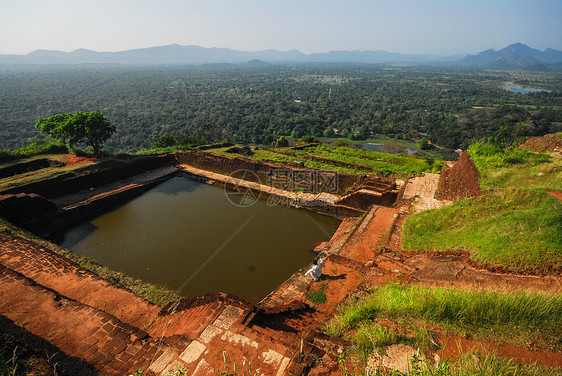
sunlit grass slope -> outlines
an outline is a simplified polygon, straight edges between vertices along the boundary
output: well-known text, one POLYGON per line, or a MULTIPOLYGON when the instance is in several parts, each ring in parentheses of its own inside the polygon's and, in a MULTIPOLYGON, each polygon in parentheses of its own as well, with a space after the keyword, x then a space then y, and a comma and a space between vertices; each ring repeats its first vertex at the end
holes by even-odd
POLYGON ((403 246, 410 251, 431 251, 464 250, 470 252, 472 259, 485 264, 499 265, 515 271, 528 271, 554 273, 559 273, 562 266, 562 201, 547 193, 548 190, 562 191, 562 158, 518 150, 505 151, 488 144, 475 144, 469 148, 471 157, 481 172, 481 188, 488 193, 479 197, 463 199, 448 207, 415 214, 406 220, 403 230, 403 246))

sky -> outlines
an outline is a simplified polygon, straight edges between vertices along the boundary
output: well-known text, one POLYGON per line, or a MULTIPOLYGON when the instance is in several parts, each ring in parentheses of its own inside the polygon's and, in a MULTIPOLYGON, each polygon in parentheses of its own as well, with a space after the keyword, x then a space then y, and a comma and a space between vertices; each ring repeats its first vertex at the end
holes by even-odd
POLYGON ((500 49, 512 43, 521 42, 543 51, 548 47, 562 50, 562 0, 273 0, 0 0, 0 54, 25 54, 38 49, 69 51, 82 48, 98 51, 116 51, 172 44, 223 47, 247 51, 274 49, 285 51, 295 49, 305 53, 324 52, 334 50, 383 50, 403 53, 452 55, 479 52, 489 48, 500 49))

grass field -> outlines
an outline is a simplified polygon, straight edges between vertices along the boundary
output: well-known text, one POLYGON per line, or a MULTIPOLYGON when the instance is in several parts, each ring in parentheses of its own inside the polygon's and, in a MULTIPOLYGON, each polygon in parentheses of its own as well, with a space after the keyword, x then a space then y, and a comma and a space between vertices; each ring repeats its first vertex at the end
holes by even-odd
MULTIPOLYGON (((439 172, 445 165, 443 161, 430 158, 400 154, 391 154, 365 150, 348 146, 339 146, 322 144, 301 150, 285 148, 277 149, 257 149, 249 158, 255 160, 269 161, 277 163, 287 164, 302 163, 306 168, 334 171, 361 175, 372 174, 401 177, 406 175, 419 174, 426 172, 439 172)), ((234 155, 225 152, 230 148, 220 148, 208 150, 217 153, 232 156, 234 155)))
POLYGON ((562 191, 562 158, 516 150, 505 151, 487 145, 477 144, 469 149, 471 157, 481 172, 481 188, 489 192, 479 197, 460 200, 448 207, 415 214, 406 220, 403 227, 402 242, 406 250, 418 252, 427 251, 464 250, 470 252, 472 259, 485 264, 499 265, 514 271, 559 274, 562 269, 562 202, 546 192, 548 190, 562 191))
MULTIPOLYGON (((518 293, 506 293, 494 291, 469 291, 420 287, 409 285, 393 283, 370 289, 365 296, 358 297, 347 304, 339 307, 339 313, 326 325, 325 330, 328 334, 340 336, 352 341, 354 345, 350 355, 358 359, 359 363, 366 361, 374 349, 382 350, 389 345, 401 343, 420 349, 421 354, 426 350, 438 351, 435 338, 435 333, 457 334, 466 338, 485 340, 499 340, 517 345, 524 348, 532 341, 539 346, 555 351, 562 350, 562 333, 558 330, 562 325, 562 297, 554 295, 518 293)), ((460 363, 463 373, 436 373, 440 375, 486 375, 487 373, 468 373, 472 366, 465 361, 460 363)), ((505 361, 489 359, 488 372, 494 368, 504 369, 505 361)), ((515 374, 535 374, 523 372, 515 374)), ((539 374, 557 374, 548 372, 539 374)), ((433 373, 419 373, 424 375, 433 373)))

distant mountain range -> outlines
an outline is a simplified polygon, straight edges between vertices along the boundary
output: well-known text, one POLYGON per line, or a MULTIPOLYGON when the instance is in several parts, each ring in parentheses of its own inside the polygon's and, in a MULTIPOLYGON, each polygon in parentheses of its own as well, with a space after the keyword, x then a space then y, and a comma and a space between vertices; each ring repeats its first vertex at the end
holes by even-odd
POLYGON ((516 43, 498 51, 487 50, 475 55, 457 55, 453 56, 402 54, 383 51, 334 51, 322 53, 305 54, 296 50, 285 51, 269 50, 250 52, 221 48, 206 48, 198 46, 182 46, 177 44, 116 52, 100 52, 84 49, 80 49, 70 52, 43 50, 37 50, 25 55, 0 55, 0 65, 53 65, 104 64, 136 66, 157 65, 188 65, 233 63, 237 64, 250 62, 253 66, 259 63, 365 63, 369 64, 384 63, 435 64, 449 64, 473 67, 487 67, 504 69, 521 68, 530 68, 545 69, 549 66, 562 64, 562 51, 550 49, 543 51, 533 49, 524 44, 516 43))
POLYGON ((483 51, 476 55, 469 55, 465 57, 458 62, 460 65, 478 67, 483 67, 505 69, 523 68, 524 69, 545 69, 550 65, 560 65, 562 62, 562 51, 549 48, 544 51, 537 50, 530 47, 525 44, 519 43, 514 43, 500 50, 495 50, 491 49, 483 51))
POLYGON ((239 51, 226 48, 206 48, 198 46, 183 46, 175 44, 171 45, 115 52, 99 52, 83 49, 79 49, 68 53, 59 51, 37 50, 25 55, 0 55, 0 64, 110 64, 133 65, 181 65, 204 64, 237 63, 255 62, 258 60, 269 63, 318 63, 322 62, 345 63, 412 63, 435 62, 449 62, 457 60, 463 56, 410 55, 380 51, 334 51, 322 53, 305 54, 297 50, 284 51, 272 50, 266 50, 254 52, 239 51))

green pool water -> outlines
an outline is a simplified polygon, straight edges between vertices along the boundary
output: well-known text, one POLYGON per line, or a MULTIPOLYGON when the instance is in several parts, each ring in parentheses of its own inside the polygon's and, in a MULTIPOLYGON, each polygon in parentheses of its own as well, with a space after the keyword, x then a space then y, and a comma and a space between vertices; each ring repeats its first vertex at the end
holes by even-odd
POLYGON ((174 177, 164 182, 141 196, 95 218, 79 223, 62 234, 59 243, 72 251, 88 256, 113 269, 150 282, 165 285, 180 292, 184 296, 191 297, 215 291, 228 292, 254 303, 262 299, 297 270, 311 262, 315 255, 312 250, 318 242, 329 240, 341 222, 332 218, 315 214, 305 210, 268 205, 264 199, 246 207, 234 206, 223 189, 180 177, 174 177))

